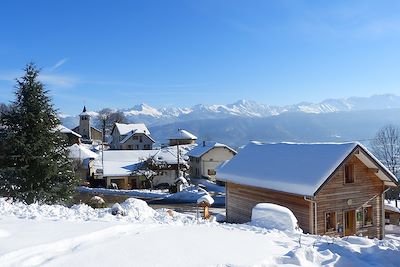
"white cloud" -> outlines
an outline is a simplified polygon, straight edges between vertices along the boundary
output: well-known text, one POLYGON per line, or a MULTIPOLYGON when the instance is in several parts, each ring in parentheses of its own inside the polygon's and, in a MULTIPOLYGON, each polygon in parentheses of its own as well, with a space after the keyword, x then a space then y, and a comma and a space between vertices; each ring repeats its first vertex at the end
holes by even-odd
POLYGON ((50 73, 51 72, 55 70, 65 64, 68 60, 68 58, 64 58, 62 59, 57 62, 53 66, 49 68, 50 73))

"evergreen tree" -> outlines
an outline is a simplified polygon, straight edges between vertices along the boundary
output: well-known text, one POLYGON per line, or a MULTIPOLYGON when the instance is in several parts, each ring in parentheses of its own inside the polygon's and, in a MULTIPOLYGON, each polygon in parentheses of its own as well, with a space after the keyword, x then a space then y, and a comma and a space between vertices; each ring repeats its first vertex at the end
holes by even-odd
POLYGON ((55 130, 60 123, 47 91, 42 83, 38 81, 39 69, 31 62, 25 69, 25 75, 17 80, 15 100, 11 105, 9 112, 2 118, 7 133, 2 137, 7 145, 4 149, 5 158, 0 159, 0 189, 3 196, 10 197, 29 203, 37 202, 42 203, 60 203, 69 199, 74 192, 77 181, 73 172, 71 161, 67 158, 67 142, 59 132, 55 130))

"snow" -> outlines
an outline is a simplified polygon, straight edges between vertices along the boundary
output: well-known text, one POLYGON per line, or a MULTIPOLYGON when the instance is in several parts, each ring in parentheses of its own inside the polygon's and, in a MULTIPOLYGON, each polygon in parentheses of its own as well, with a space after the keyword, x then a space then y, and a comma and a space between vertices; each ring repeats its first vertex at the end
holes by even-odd
POLYGON ((198 185, 203 185, 209 193, 210 192, 221 193, 225 193, 225 186, 218 185, 214 182, 207 179, 201 178, 190 178, 190 181, 195 184, 198 185))
POLYGON ((58 125, 55 129, 55 131, 57 131, 61 133, 68 134, 72 134, 80 138, 82 137, 82 136, 66 127, 62 125, 58 125))
POLYGON ((368 239, 361 237, 334 238, 309 235, 262 228, 249 224, 221 224, 213 221, 197 220, 195 215, 170 212, 164 209, 153 210, 143 202, 136 200, 125 201, 119 205, 127 212, 126 216, 111 216, 111 209, 67 208, 61 206, 35 205, 26 205, 19 203, 12 203, 0 198, 0 266, 175 266, 274 266, 278 267, 291 266, 329 266, 348 267, 363 266, 367 267, 378 266, 397 267, 400 254, 400 236, 393 234, 385 240, 368 239), (37 216, 28 216, 34 209, 37 216), (102 217, 98 214, 108 214, 102 217))
POLYGON ((141 133, 149 135, 150 133, 150 132, 146 126, 145 124, 141 123, 135 124, 131 124, 115 123, 115 126, 118 130, 121 136, 122 135, 126 135, 132 132, 137 133, 141 133))
POLYGON ((251 220, 251 224, 269 229, 276 229, 281 231, 285 231, 294 232, 299 231, 298 222, 297 218, 295 216, 292 211, 285 207, 278 205, 270 203, 258 203, 252 210, 251 220))
POLYGON ((196 203, 199 198, 205 195, 208 195, 208 192, 205 190, 193 185, 189 185, 191 186, 186 187, 181 191, 173 194, 167 195, 169 196, 164 197, 164 200, 168 202, 189 202, 196 203))
POLYGON ((138 169, 145 160, 150 157, 157 153, 157 150, 107 150, 103 152, 103 161, 101 155, 94 163, 94 169, 103 169, 103 176, 127 176, 131 175, 133 171, 138 169))
POLYGON ((197 204, 199 204, 203 202, 206 203, 211 206, 214 202, 214 200, 209 194, 205 194, 207 195, 204 195, 201 197, 197 199, 197 204))
POLYGON ((315 192, 340 164, 359 144, 355 143, 270 143, 250 142, 233 158, 223 166, 218 169, 217 178, 223 180, 241 184, 272 189, 280 191, 304 195, 312 196, 315 192))
POLYGON ((393 212, 400 213, 400 212, 399 208, 397 208, 394 206, 387 204, 384 205, 385 210, 391 211, 393 212))
POLYGON ((128 190, 115 189, 95 188, 90 188, 81 186, 77 188, 77 192, 106 195, 114 195, 131 197, 135 197, 145 199, 156 199, 160 201, 168 202, 181 203, 195 203, 201 197, 209 193, 203 189, 197 187, 193 185, 184 187, 181 192, 173 193, 168 193, 168 190, 152 190, 146 189, 134 190, 136 189, 128 190))
POLYGON ((130 190, 116 189, 96 188, 93 188, 85 187, 82 186, 77 188, 77 192, 106 195, 115 195, 133 197, 141 198, 146 199, 159 198, 163 198, 169 195, 168 190, 158 190, 142 189, 138 190, 134 189, 130 190))
POLYGON ((83 160, 88 158, 92 158, 94 159, 98 157, 99 155, 96 153, 85 147, 85 145, 81 144, 73 144, 72 146, 68 147, 69 153, 69 157, 73 159, 78 159, 83 160))
MULTIPOLYGON (((164 162, 168 164, 177 164, 177 147, 175 146, 165 147, 165 148, 149 150, 105 150, 103 153, 103 160, 101 154, 94 163, 94 169, 103 169, 103 176, 129 176, 142 165, 144 161, 151 157, 157 162, 162 163, 164 162), (104 163, 104 169, 102 168, 104 163)), ((193 146, 185 146, 181 148, 180 145, 180 150, 181 154, 180 159, 180 164, 186 163, 184 155, 193 146)))
POLYGON ((226 148, 230 150, 235 154, 237 152, 228 146, 227 145, 212 141, 204 141, 204 142, 200 144, 191 150, 186 154, 189 156, 196 157, 200 157, 212 149, 217 147, 221 147, 226 148))
POLYGON ((178 129, 178 131, 172 136, 168 139, 178 140, 187 139, 193 140, 197 140, 197 137, 188 131, 183 129, 178 129))

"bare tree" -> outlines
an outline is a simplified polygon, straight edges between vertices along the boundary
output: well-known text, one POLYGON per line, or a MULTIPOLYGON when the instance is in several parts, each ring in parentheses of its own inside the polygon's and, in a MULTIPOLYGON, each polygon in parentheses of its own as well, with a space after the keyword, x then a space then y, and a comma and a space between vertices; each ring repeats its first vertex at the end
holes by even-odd
MULTIPOLYGON (((374 154, 397 178, 400 170, 400 128, 394 125, 390 124, 380 129, 371 143, 372 150, 374 154)), ((398 199, 400 190, 397 188, 387 192, 386 197, 390 199, 398 199)), ((397 200, 396 205, 397 207, 397 200)))
POLYGON ((126 119, 122 111, 116 111, 109 108, 105 108, 101 110, 100 109, 98 117, 100 125, 98 126, 102 128, 103 136, 103 142, 105 142, 106 138, 105 140, 106 135, 110 134, 113 126, 116 123, 126 123, 126 119))
POLYGON ((147 159, 142 159, 142 161, 140 165, 136 170, 132 172, 132 174, 140 176, 144 176, 149 183, 151 189, 154 189, 154 185, 153 181, 154 177, 161 174, 163 170, 168 169, 171 167, 166 161, 162 161, 156 160, 152 157, 148 157, 147 159))

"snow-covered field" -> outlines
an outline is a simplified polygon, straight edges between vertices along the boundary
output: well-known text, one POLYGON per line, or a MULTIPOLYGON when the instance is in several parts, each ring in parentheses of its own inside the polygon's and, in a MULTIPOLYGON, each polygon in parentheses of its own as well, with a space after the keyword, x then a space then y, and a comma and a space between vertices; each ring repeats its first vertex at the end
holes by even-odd
POLYGON ((131 198, 120 205, 126 212, 126 216, 113 216, 110 209, 93 209, 85 205, 79 205, 69 208, 53 205, 25 205, 18 203, 10 203, 0 198, 0 266, 351 266, 399 266, 400 246, 400 239, 394 234, 382 241, 355 237, 333 239, 328 237, 320 237, 257 227, 250 224, 237 225, 197 220, 196 216, 172 212, 165 209, 153 210, 145 202, 131 198))

